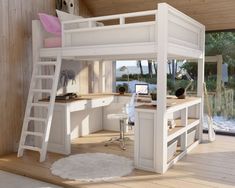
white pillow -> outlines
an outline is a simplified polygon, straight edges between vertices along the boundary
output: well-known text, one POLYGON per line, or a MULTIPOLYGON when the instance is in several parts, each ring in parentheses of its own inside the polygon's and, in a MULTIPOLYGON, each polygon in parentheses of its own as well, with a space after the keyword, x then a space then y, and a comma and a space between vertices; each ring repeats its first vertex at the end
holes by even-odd
POLYGON ((66 21, 78 19, 82 19, 83 17, 82 16, 78 16, 71 14, 58 10, 56 10, 56 12, 58 16, 58 17, 62 23, 62 21, 66 21))
MULTIPOLYGON (((83 17, 81 16, 79 16, 71 14, 58 10, 56 10, 58 17, 61 22, 64 21, 74 20, 79 19, 83 19, 83 17)), ((72 28, 74 29, 78 27, 81 28, 88 28, 88 23, 86 22, 82 22, 84 23, 80 22, 82 23, 76 24, 78 23, 70 24, 70 27, 68 28, 67 26, 67 29, 73 29, 72 28)), ((95 27, 99 25, 100 27, 100 23, 93 21, 92 23, 92 27, 95 27)))

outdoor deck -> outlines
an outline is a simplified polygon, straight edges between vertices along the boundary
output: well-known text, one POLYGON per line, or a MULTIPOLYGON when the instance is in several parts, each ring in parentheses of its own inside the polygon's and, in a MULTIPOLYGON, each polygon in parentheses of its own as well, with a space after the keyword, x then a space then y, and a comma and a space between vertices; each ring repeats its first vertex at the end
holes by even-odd
MULTIPOLYGON (((46 162, 42 163, 38 162, 39 154, 32 152, 26 152, 23 158, 17 158, 15 153, 0 158, 0 169, 26 176, 36 179, 52 183, 66 187, 85 187, 120 188, 129 187, 138 188, 146 187, 150 188, 154 187, 161 188, 189 188, 199 188, 220 187, 222 188, 235 187, 235 137, 217 136, 217 140, 213 143, 206 143, 201 144, 166 173, 162 175, 136 170, 131 174, 129 176, 104 182, 92 183, 65 180, 51 175, 50 170, 51 163, 64 156, 56 154, 49 153, 46 162)), ((72 147, 72 153, 103 152, 126 156, 126 157, 133 158, 133 141, 128 142, 126 151, 122 151, 118 146, 114 145, 107 147, 103 146, 105 140, 118 133, 108 132, 100 132, 75 140, 72 147)), ((206 135, 203 137, 207 138, 206 135)))

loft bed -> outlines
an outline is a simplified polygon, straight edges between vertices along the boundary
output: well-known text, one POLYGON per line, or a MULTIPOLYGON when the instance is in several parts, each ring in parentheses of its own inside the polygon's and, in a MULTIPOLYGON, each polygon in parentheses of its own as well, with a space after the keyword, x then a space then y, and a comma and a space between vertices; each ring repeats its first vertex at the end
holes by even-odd
MULTIPOLYGON (((202 46, 201 44, 204 30, 204 26, 182 13, 166 4, 161 4, 158 10, 154 10, 141 12, 123 14, 74 20, 62 22, 62 46, 58 48, 45 48, 41 45, 38 46, 41 57, 51 57, 59 54, 64 58, 71 58, 73 55, 77 59, 96 59, 106 59, 110 60, 117 59, 132 59, 157 58, 158 49, 157 49, 159 41, 158 38, 163 27, 158 28, 158 25, 166 24, 168 28, 167 37, 167 42, 169 58, 195 59, 203 57, 202 46), (155 17, 154 21, 131 23, 126 23, 127 18, 135 18, 142 17, 145 16, 153 16, 155 17), (101 26, 97 27, 91 23, 96 22, 108 21, 111 20, 119 20, 119 23, 115 25, 101 26), (167 10, 166 16, 162 16, 163 20, 160 19, 161 15, 161 9, 167 10), (85 24, 88 26, 86 27, 79 28, 79 24, 85 24)), ((34 37, 38 42, 35 41, 36 44, 41 42, 47 35, 43 30, 39 21, 33 21, 33 33, 34 37)))
MULTIPOLYGON (((205 28, 203 25, 172 7, 165 3, 160 3, 157 10, 107 16, 66 21, 62 22, 62 43, 61 47, 53 48, 43 48, 43 40, 49 35, 43 31, 42 26, 38 20, 33 21, 33 52, 34 70, 38 61, 42 61, 46 59, 56 59, 54 63, 55 67, 55 77, 52 79, 56 82, 51 91, 37 90, 37 92, 47 92, 51 94, 49 106, 48 115, 44 121, 46 124, 46 131, 42 134, 43 142, 41 148, 37 148, 30 146, 25 146, 25 134, 37 135, 26 131, 29 120, 43 121, 42 119, 34 118, 28 118, 29 114, 29 109, 32 105, 32 99, 31 90, 35 91, 33 80, 36 70, 33 73, 26 110, 21 138, 20 144, 18 152, 18 157, 22 156, 24 149, 39 151, 40 155, 40 162, 45 160, 55 100, 56 90, 55 84, 58 84, 60 66, 62 59, 91 60, 111 60, 144 59, 157 59, 158 64, 157 73, 157 81, 158 85, 157 94, 157 110, 155 107, 157 122, 159 123, 155 126, 153 134, 155 135, 153 153, 154 151, 154 165, 153 172, 163 173, 168 169, 167 160, 167 97, 167 68, 166 64, 168 59, 194 59, 198 60, 198 81, 197 94, 200 99, 198 103, 203 101, 204 62, 204 50, 205 28), (154 21, 131 23, 125 23, 128 18, 142 17, 145 16, 155 16, 154 21), (115 25, 104 25, 96 28, 92 22, 99 22, 112 20, 119 19, 119 23, 115 25), (79 28, 80 23, 86 23, 87 27, 79 28)), ((203 107, 200 104, 198 110, 199 133, 198 131, 199 143, 201 139, 203 107)), ((44 76, 37 76, 37 78, 47 78, 44 76)), ((46 65, 46 63, 38 63, 41 65, 46 65)), ((180 105, 179 109, 183 108, 180 105)))

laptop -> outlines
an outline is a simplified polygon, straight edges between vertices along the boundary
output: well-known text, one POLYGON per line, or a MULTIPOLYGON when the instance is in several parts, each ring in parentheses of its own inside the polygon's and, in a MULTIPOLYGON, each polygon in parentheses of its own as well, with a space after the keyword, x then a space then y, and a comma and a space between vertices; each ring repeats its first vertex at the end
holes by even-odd
POLYGON ((147 84, 136 84, 135 87, 135 93, 138 95, 148 95, 149 93, 149 85, 147 84))

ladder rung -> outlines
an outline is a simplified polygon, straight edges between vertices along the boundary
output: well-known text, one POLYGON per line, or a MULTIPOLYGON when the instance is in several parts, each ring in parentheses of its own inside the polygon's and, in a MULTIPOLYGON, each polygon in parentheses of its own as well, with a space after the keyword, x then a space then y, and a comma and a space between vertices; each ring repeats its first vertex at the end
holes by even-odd
POLYGON ((44 122, 45 124, 46 120, 47 119, 33 117, 29 117, 28 120, 31 121, 37 121, 44 122))
POLYGON ((35 63, 38 65, 46 65, 44 66, 49 65, 56 65, 57 63, 57 61, 43 61, 35 63))
POLYGON ((35 92, 40 93, 51 93, 52 91, 48 89, 34 89, 31 91, 35 92))
POLYGON ((49 107, 49 103, 43 103, 39 102, 41 103, 32 103, 31 106, 38 107, 49 107))
POLYGON ((31 150, 41 152, 41 148, 32 146, 23 145, 20 147, 24 149, 31 150))
POLYGON ((43 137, 45 135, 43 133, 37 132, 25 131, 25 134, 28 135, 39 136, 43 137))
POLYGON ((52 75, 36 75, 35 78, 38 79, 54 79, 54 76, 52 75))

